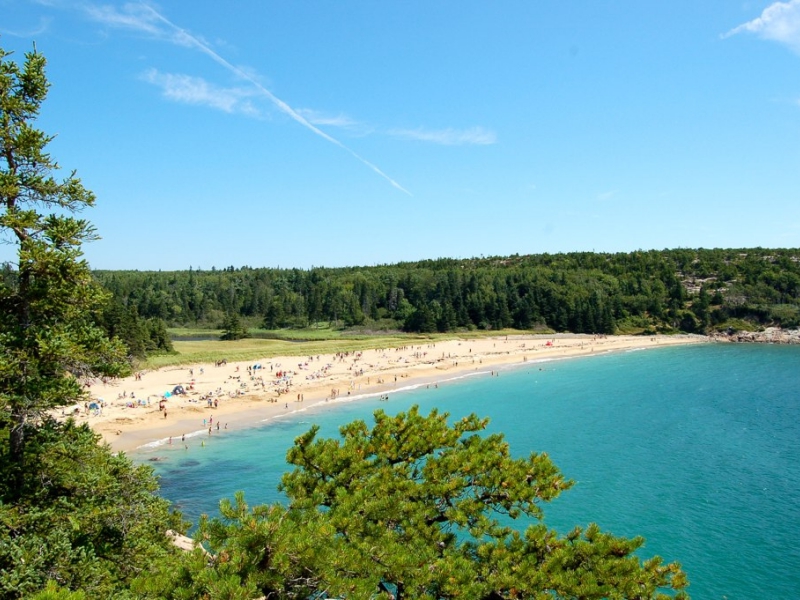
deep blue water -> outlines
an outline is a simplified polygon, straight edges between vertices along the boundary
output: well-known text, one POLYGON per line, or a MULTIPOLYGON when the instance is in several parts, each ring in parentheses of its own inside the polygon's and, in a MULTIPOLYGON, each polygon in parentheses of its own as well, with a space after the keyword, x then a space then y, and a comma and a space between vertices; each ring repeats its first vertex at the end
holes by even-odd
POLYGON ((286 467, 284 456, 293 439, 316 422, 325 436, 335 436, 339 425, 360 417, 368 422, 376 408, 395 413, 418 403, 424 413, 435 407, 458 418, 471 412, 492 418, 489 430, 503 432, 516 455, 546 451, 575 486, 545 508, 545 522, 563 532, 592 521, 616 535, 643 535, 647 541, 641 556, 657 555, 681 562, 690 579, 693 599, 800 599, 800 347, 721 344, 657 349, 525 365, 493 377, 487 374, 441 384, 438 388, 392 393, 389 402, 367 399, 335 405, 328 404, 255 428, 212 438, 202 447, 193 439, 189 449, 155 450, 165 461, 153 463, 162 478, 162 492, 195 521, 201 512, 215 514, 218 500, 244 489, 249 504, 282 500, 275 487, 286 467))

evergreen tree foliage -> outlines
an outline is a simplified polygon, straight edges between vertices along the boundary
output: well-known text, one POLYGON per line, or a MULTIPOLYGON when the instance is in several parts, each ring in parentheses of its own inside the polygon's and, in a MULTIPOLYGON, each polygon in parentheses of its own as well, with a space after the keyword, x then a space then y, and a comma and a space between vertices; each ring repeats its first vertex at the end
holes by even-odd
POLYGON ((677 563, 665 564, 658 556, 641 561, 635 554, 643 544, 642 538, 624 539, 604 533, 594 524, 561 535, 543 525, 543 505, 572 486, 544 453, 515 459, 501 434, 482 435, 488 421, 472 416, 447 424, 448 414, 419 415, 417 407, 393 417, 377 410, 373 427, 360 420, 341 427, 341 439, 317 439, 318 427, 297 438, 286 459, 295 469, 282 477, 281 488, 289 498, 288 506, 247 506, 241 493, 221 504, 221 518, 202 520, 196 537, 206 542, 213 554, 211 561, 199 550, 186 557, 174 571, 163 569, 146 581, 139 581, 134 589, 148 597, 221 599, 226 598, 419 598, 442 599, 565 598, 574 599, 630 598, 645 599, 685 598, 686 578, 677 563), (522 532, 512 526, 520 516, 534 522, 522 532))
POLYGON ((221 338, 223 340, 234 340, 243 339, 249 337, 247 330, 243 325, 239 316, 234 313, 228 313, 225 318, 222 325, 223 331, 221 338))
POLYGON ((52 408, 73 403, 84 397, 83 380, 96 375, 121 375, 129 369, 122 343, 108 340, 96 322, 106 295, 94 279, 82 255, 81 244, 96 237, 91 224, 73 215, 94 203, 94 197, 73 173, 63 180, 56 179, 53 173, 59 167, 45 150, 52 137, 33 127, 49 87, 45 74, 45 58, 35 51, 26 54, 22 68, 11 60, 8 53, 0 49, 0 233, 17 249, 17 263, 7 267, 0 283, 0 428, 9 432, 3 450, 17 467, 12 474, 20 489, 26 435, 44 413, 52 408))
MULTIPOLYGON (((135 466, 123 455, 114 455, 86 425, 77 426, 71 421, 60 423, 48 419, 30 431, 25 448, 26 475, 18 489, 11 476, 15 467, 7 453, 0 454, 0 598, 26 598, 52 581, 61 588, 63 595, 54 597, 74 598, 65 591, 79 591, 92 598, 124 597, 131 582, 157 562, 171 560, 177 553, 165 534, 167 529, 183 530, 179 514, 170 513, 168 502, 156 496, 157 482, 149 467, 135 466)), ((0 441, 7 446, 7 430, 0 441)))
POLYGON ((279 298, 276 297, 268 306, 265 313, 263 321, 263 326, 265 329, 272 330, 281 328, 286 326, 288 323, 285 317, 282 304, 279 298))
POLYGON ((144 359, 149 355, 174 352, 174 348, 163 319, 157 318, 141 319, 138 314, 135 307, 127 307, 117 300, 107 303, 99 319, 99 324, 109 338, 116 338, 124 344, 128 351, 129 359, 144 359))
POLYGON ((96 272, 98 278, 125 306, 134 307, 142 318, 161 318, 173 325, 216 326, 225 314, 234 313, 251 322, 262 322, 265 329, 303 327, 320 321, 346 327, 369 326, 375 321, 393 322, 395 329, 421 333, 467 329, 540 329, 598 334, 649 332, 704 331, 731 318, 750 320, 756 326, 779 325, 785 327, 800 326, 800 249, 755 249, 684 249, 610 254, 576 253, 455 260, 445 259, 369 267, 294 269, 238 269, 166 272, 96 272), (708 305, 703 292, 712 298, 708 305))
POLYGON ((145 336, 146 343, 145 350, 147 354, 167 353, 171 353, 175 352, 172 342, 167 330, 165 322, 161 319, 156 319, 153 318, 144 320, 145 336))
MULTIPOLYGON (((94 203, 94 197, 73 173, 61 181, 54 176, 58 166, 45 150, 52 138, 33 126, 48 92, 44 56, 33 50, 20 67, 0 48, 0 235, 16 249, 16 260, 0 269, 0 597, 10 599, 31 597, 68 599, 128 597, 129 583, 156 562, 168 560, 177 553, 166 536, 167 528, 182 529, 180 518, 170 513, 168 503, 154 495, 157 485, 150 469, 135 466, 122 455, 112 455, 87 426, 52 421, 53 410, 85 399, 84 383, 98 376, 119 376, 129 371, 125 348, 118 338, 108 340, 101 324, 107 296, 82 258, 81 244, 96 238, 92 225, 74 215, 94 203)), ((136 314, 122 312, 116 315, 115 328, 136 330, 136 314)), ((162 324, 151 328, 149 340, 167 336, 162 324)))

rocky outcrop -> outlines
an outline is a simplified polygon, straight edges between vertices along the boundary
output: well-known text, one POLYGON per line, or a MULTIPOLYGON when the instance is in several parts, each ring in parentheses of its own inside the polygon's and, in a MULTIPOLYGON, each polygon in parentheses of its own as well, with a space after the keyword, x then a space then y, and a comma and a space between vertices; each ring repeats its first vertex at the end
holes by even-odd
POLYGON ((173 530, 167 530, 166 533, 174 545, 180 549, 186 551, 191 551, 198 547, 202 549, 205 554, 210 556, 208 552, 201 545, 191 538, 181 534, 173 530))
POLYGON ((784 344, 800 344, 800 329, 782 329, 778 327, 771 327, 759 332, 754 332, 740 331, 728 333, 715 333, 710 336, 713 340, 718 341, 746 343, 761 343, 784 344))

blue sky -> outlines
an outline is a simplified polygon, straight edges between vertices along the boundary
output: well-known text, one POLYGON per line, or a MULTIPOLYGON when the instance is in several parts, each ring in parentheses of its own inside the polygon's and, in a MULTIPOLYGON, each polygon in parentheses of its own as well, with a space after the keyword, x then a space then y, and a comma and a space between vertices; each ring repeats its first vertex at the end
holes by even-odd
MULTIPOLYGON (((33 43, 46 55, 52 87, 38 126, 58 136, 49 149, 66 172, 74 168, 99 200, 86 214, 104 238, 85 247, 93 268, 162 270, 250 265, 291 267, 372 265, 417 259, 579 251, 624 251, 686 247, 800 247, 800 2, 662 1, 461 1, 181 2, 144 3, 0 0, 0 45, 20 60, 33 43)), ((0 246, 0 259, 10 257, 12 248, 0 246)))

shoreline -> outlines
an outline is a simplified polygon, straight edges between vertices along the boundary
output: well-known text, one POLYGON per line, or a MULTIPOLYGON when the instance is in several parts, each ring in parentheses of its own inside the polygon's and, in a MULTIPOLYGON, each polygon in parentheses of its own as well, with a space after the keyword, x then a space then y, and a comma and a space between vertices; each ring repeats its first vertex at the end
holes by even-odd
POLYGON ((217 366, 207 363, 178 367, 169 367, 107 382, 97 382, 89 388, 90 400, 82 406, 77 405, 62 411, 62 416, 73 416, 78 424, 86 422, 116 451, 132 452, 174 443, 204 435, 218 435, 254 426, 320 405, 361 400, 422 386, 442 383, 530 362, 605 354, 609 352, 710 342, 708 337, 697 335, 658 336, 610 336, 583 334, 522 334, 470 340, 459 339, 390 348, 314 356, 303 355, 266 357, 255 361, 233 362, 217 366), (187 394, 171 395, 176 386, 182 386, 187 394))

